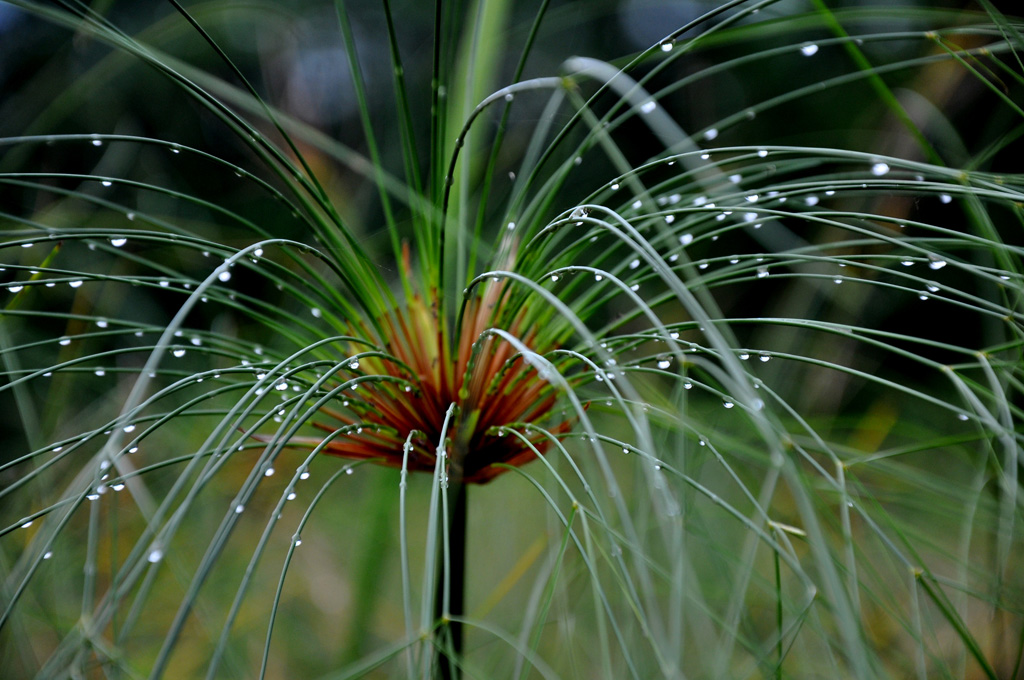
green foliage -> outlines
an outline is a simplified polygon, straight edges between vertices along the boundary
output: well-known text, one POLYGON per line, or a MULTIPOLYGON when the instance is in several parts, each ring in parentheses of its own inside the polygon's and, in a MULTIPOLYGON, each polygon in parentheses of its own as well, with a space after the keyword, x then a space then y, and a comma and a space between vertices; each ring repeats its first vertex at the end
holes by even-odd
POLYGON ((0 6, 0 404, 7 416, 0 424, 0 664, 6 677, 474 677, 545 678, 1018 677, 1024 648, 1024 583, 1020 574, 1024 308, 1021 135, 1024 130, 1024 26, 985 0, 964 10, 939 3, 773 2, 369 2, 94 6, 17 0, 0 6))

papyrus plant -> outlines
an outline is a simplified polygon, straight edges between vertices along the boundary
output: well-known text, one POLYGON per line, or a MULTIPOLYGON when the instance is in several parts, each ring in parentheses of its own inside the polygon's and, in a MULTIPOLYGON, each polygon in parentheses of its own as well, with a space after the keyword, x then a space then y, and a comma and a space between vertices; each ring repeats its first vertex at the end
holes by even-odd
POLYGON ((0 466, 0 664, 4 677, 510 677, 514 678, 1015 677, 1021 672, 1021 344, 1022 338, 1021 25, 984 1, 965 9, 919 3, 753 2, 371 2, 93 6, 19 1, 0 5, 0 347, 4 450, 0 466))

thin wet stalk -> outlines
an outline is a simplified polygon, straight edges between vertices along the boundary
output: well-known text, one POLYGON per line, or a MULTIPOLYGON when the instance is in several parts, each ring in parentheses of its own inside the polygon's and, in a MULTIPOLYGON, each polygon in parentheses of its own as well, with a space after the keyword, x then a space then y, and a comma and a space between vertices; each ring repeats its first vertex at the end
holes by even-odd
POLYGON ((466 485, 460 481, 449 482, 450 502, 448 520, 448 561, 445 570, 440 571, 435 597, 435 618, 444 622, 450 645, 442 645, 438 661, 438 679, 443 680, 459 680, 461 676, 459 663, 463 647, 463 629, 460 619, 464 612, 465 580, 465 561, 467 498, 466 485), (445 585, 446 581, 448 585, 448 601, 447 612, 445 606, 445 585))

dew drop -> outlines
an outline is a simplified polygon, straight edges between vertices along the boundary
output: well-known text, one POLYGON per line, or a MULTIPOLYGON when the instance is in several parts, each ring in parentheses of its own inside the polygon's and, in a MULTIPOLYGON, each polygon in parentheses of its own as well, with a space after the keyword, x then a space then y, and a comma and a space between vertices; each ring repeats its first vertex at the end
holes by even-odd
POLYGON ((75 280, 69 282, 69 286, 73 289, 75 289, 83 285, 83 281, 81 280, 75 280))
POLYGON ((804 201, 806 205, 810 206, 814 206, 818 204, 819 200, 818 196, 811 195, 806 197, 805 197, 804 201))
POLYGON ((939 200, 944 204, 948 204, 952 201, 952 197, 948 194, 940 194, 939 196, 939 200))
POLYGON ((508 93, 504 95, 504 99, 506 102, 510 102, 514 100, 514 94, 510 93, 508 93))
POLYGON ((901 260, 900 262, 902 266, 908 267, 912 266, 915 262, 912 260, 901 260))
POLYGON ((235 514, 241 514, 244 510, 244 505, 240 504, 237 504, 234 509, 235 514))
POLYGON ((29 520, 20 525, 20 528, 25 529, 29 528, 33 523, 33 521, 29 520))
POLYGON ((957 418, 961 421, 966 421, 969 419, 968 415, 964 413, 957 414, 957 418))
POLYGON ((715 128, 710 128, 704 132, 704 139, 709 141, 714 139, 718 137, 719 131, 715 128))
POLYGON ((134 431, 136 429, 136 425, 134 424, 130 424, 123 427, 123 431, 126 433, 130 433, 134 431))
POLYGON ((13 286, 8 286, 8 291, 12 293, 17 293, 21 291, 24 287, 25 286, 19 285, 11 285, 13 286))
POLYGON ((872 175, 877 176, 882 176, 886 174, 890 171, 890 166, 883 162, 879 162, 872 165, 871 170, 872 175))
POLYGON ((105 187, 109 187, 112 186, 112 182, 108 180, 103 180, 102 182, 101 180, 101 185, 105 187))
POLYGON ((934 256, 929 256, 929 268, 933 270, 938 270, 946 266, 947 262, 934 256))
POLYGON ((313 307, 315 308, 311 308, 311 315, 315 318, 321 318, 322 314, 321 310, 319 308, 313 307))
POLYGON ((71 338, 64 336, 64 337, 60 338, 58 342, 58 344, 62 346, 66 346, 70 345, 71 342, 71 338))
POLYGON ((44 561, 49 559, 53 556, 53 552, 52 551, 48 551, 44 553, 43 557, 44 561))
POLYGON ((102 146, 103 145, 103 141, 99 139, 95 139, 91 142, 93 146, 98 147, 102 146))
POLYGON ((163 557, 163 551, 157 548, 152 550, 149 554, 147 558, 148 562, 152 563, 156 563, 160 561, 163 557))
POLYGON ((125 245, 127 241, 127 237, 115 237, 110 239, 111 245, 115 247, 121 247, 125 245))
POLYGON ((681 245, 686 246, 692 243, 693 239, 693 235, 688 233, 679 236, 679 241, 681 245))
POLYGON ((310 477, 310 473, 308 471, 304 471, 300 473, 299 478, 301 480, 305 480, 309 478, 310 477))
POLYGON ((595 281, 599 281, 598 282, 603 280, 603 276, 600 274, 595 274, 595 281))
POLYGON ((759 360, 763 363, 770 361, 771 357, 769 353, 765 352, 761 352, 760 354, 759 352, 759 360))
POLYGON ((671 359, 667 358, 662 358, 658 360, 657 364, 658 368, 663 369, 668 369, 671 365, 671 359))
POLYGON ((230 280, 232 275, 229 271, 223 269, 218 275, 218 279, 222 282, 226 282, 230 280))
POLYGON ((100 368, 94 370, 94 374, 99 377, 103 377, 106 374, 104 369, 100 368))
POLYGON ((610 188, 612 191, 617 191, 620 187, 621 186, 617 183, 615 183, 611 185, 610 188))
POLYGON ((750 356, 749 353, 743 352, 738 355, 739 359, 744 361, 749 360, 750 356))
POLYGON ((728 400, 723 402, 723 406, 727 409, 730 409, 734 407, 734 403, 728 400))
POLYGON ((642 104, 641 109, 642 114, 648 114, 654 111, 657 107, 657 103, 652 100, 648 100, 642 104))
POLYGON ((769 271, 767 267, 759 267, 756 274, 757 278, 762 279, 760 278, 765 278, 769 276, 769 271))
POLYGON ((767 157, 769 152, 766 149, 762 149, 757 152, 758 156, 762 158, 767 157))
POLYGON ((711 156, 710 154, 705 152, 700 155, 701 160, 708 160, 712 157, 711 156))
POLYGON ((670 41, 671 42, 665 42, 660 45, 660 47, 661 51, 666 52, 670 52, 673 48, 674 44, 670 41))
POLYGON ((359 368, 359 364, 360 365, 358 360, 355 359, 351 361, 350 360, 349 367, 351 370, 355 370, 359 368))
POLYGON ((183 348, 177 348, 172 351, 174 357, 179 358, 185 356, 186 352, 187 351, 183 348))

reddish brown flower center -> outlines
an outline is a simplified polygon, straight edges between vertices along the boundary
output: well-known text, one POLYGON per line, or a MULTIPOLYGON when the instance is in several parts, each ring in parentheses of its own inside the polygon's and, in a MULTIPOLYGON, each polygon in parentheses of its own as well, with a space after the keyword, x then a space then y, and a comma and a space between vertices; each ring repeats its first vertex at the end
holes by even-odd
MULTIPOLYGON (((376 459, 389 466, 402 467, 406 442, 410 442, 407 469, 434 472, 437 448, 443 443, 451 463, 449 474, 461 475, 465 482, 485 483, 506 469, 493 464, 521 465, 545 450, 551 440, 537 429, 521 427, 525 424, 549 425, 548 432, 558 434, 568 430, 570 422, 550 423, 557 396, 556 390, 529 365, 510 342, 489 331, 498 299, 496 287, 467 306, 454 343, 450 342, 435 313, 419 296, 379 323, 388 336, 380 352, 366 352, 364 347, 352 346, 358 360, 337 375, 338 385, 356 378, 358 384, 346 389, 341 408, 325 408, 314 426, 330 433, 342 429, 323 449, 329 454, 358 459, 376 459), (453 403, 457 408, 441 442, 446 412, 453 403)), ((535 351, 546 349, 531 347, 536 335, 515 320, 504 329, 535 351)))

